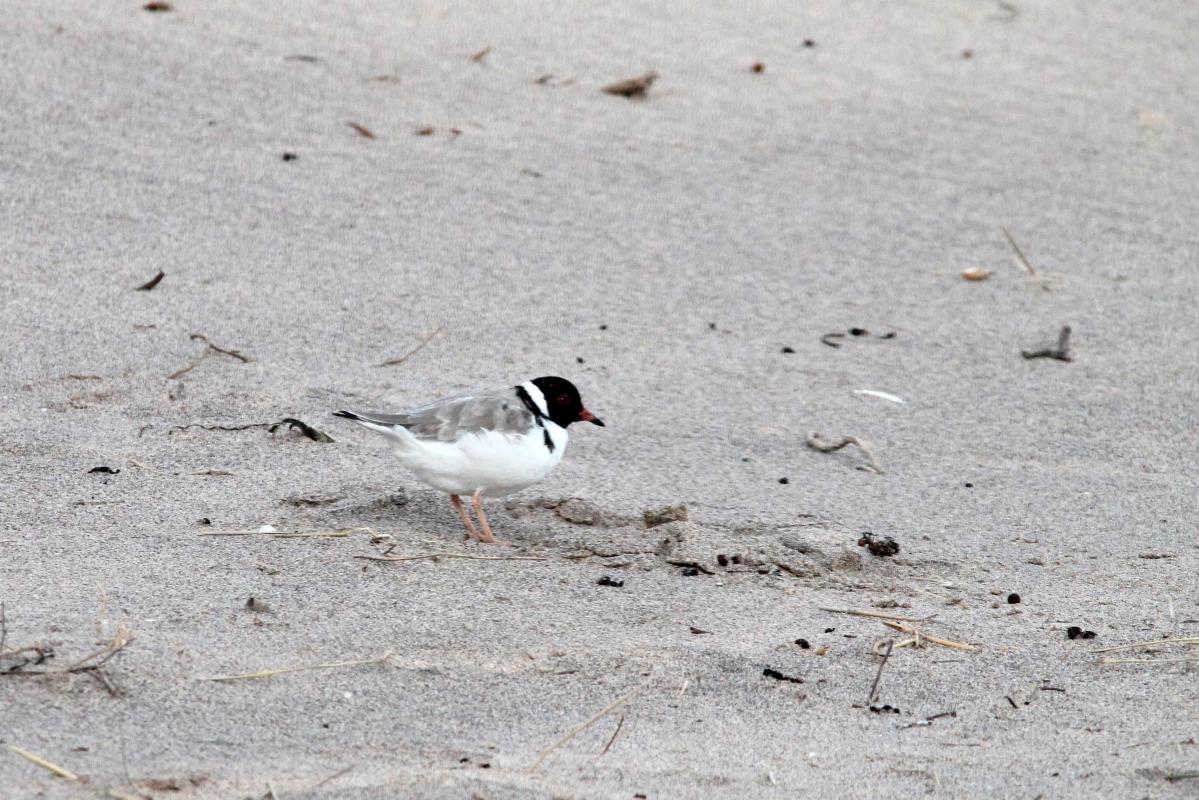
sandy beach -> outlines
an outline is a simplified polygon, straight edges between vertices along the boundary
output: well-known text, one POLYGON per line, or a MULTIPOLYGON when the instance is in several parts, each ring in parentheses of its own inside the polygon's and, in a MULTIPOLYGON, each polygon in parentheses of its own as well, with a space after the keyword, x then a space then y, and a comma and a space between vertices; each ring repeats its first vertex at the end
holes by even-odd
POLYGON ((1199 579, 1196 298, 1199 294, 1198 8, 1185 4, 1009 2, 663 4, 313 3, 94 3, 34 0, 5 9, 0 42, 0 798, 218 799, 519 798, 1193 797, 1199 789, 1198 689, 1199 579), (467 541, 448 501, 404 472, 378 437, 330 414, 340 408, 398 410, 475 386, 510 385, 541 375, 567 376, 607 427, 575 426, 564 460, 543 484, 487 506, 502 546, 467 541), (603 86, 652 71, 658 76, 641 98, 604 93, 603 86), (861 440, 827 453, 809 443, 861 440))

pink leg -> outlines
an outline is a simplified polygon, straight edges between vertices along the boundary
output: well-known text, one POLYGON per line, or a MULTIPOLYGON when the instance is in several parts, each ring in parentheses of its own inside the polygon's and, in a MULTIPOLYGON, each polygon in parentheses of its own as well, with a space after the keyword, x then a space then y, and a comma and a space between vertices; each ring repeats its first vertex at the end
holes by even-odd
POLYGON ((451 494, 450 499, 451 503, 457 512, 467 530, 470 537, 474 539, 483 540, 478 530, 468 515, 458 495, 451 494))
POLYGON ((495 540, 487 518, 483 510, 482 503, 481 489, 479 489, 473 494, 472 501, 473 507, 481 525, 483 532, 482 536, 478 537, 480 542, 494 542, 495 540))

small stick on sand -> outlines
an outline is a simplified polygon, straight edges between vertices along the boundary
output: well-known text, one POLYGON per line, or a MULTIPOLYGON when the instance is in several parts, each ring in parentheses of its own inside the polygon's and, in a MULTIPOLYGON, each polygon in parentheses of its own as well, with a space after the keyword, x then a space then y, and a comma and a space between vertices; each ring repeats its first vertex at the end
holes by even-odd
POLYGON ((829 442, 823 439, 822 434, 813 431, 806 440, 806 445, 811 448, 823 453, 829 453, 837 451, 849 445, 855 445, 868 460, 868 468, 879 474, 884 474, 884 471, 878 463, 873 453, 868 446, 858 438, 851 436, 843 437, 836 442, 829 442))
POLYGON ((132 632, 122 624, 111 641, 103 648, 77 661, 62 671, 69 673, 97 669, 130 643, 133 639, 132 632))
POLYGON ((277 675, 304 671, 323 670, 336 668, 384 663, 391 657, 392 653, 389 651, 380 656, 368 659, 335 662, 304 666, 283 668, 242 674, 209 676, 202 676, 196 679, 216 682, 263 678, 277 675))
POLYGON ((7 746, 11 751, 40 767, 49 771, 56 775, 69 781, 79 781, 78 776, 74 773, 26 750, 15 745, 10 745, 7 746))
POLYGON ((266 535, 275 538, 345 538, 356 532, 374 532, 369 528, 358 527, 354 528, 305 532, 299 531, 268 531, 241 529, 214 531, 203 531, 198 533, 199 536, 237 536, 266 535))
POLYGON ((1031 264, 1025 256, 1023 252, 1006 227, 1005 225, 1002 230, 1008 242, 1014 251, 1020 263, 1030 276, 1036 274, 1036 270, 1031 264))
POLYGON ((1096 654, 1154 646, 1185 645, 1199 645, 1199 637, 1186 637, 1188 638, 1167 639, 1136 642, 1121 645, 1117 645, 1094 649, 1091 652, 1096 654))
POLYGON ((868 696, 867 702, 867 706, 873 705, 878 697, 878 688, 881 678, 882 673, 888 661, 894 645, 894 639, 888 639, 885 651, 882 653, 882 657, 868 696))
POLYGON ((577 726, 560 739, 541 751, 527 771, 531 773, 535 772, 541 764, 549 755, 608 714, 625 704, 644 688, 644 684, 606 706, 581 725, 577 726))
POLYGON ((612 735, 607 742, 600 754, 599 757, 601 757, 607 753, 621 731, 625 718, 625 714, 622 714, 612 735))
POLYGON ((214 344, 204 334, 192 333, 189 338, 194 341, 202 341, 206 346, 204 351, 192 362, 188 365, 167 376, 168 380, 178 379, 194 369, 214 352, 234 358, 244 363, 250 363, 252 359, 235 350, 220 347, 214 344))
POLYGON ((1023 358, 1028 359, 1047 358, 1067 362, 1073 361, 1070 353, 1069 344, 1072 328, 1067 325, 1060 329, 1058 341, 1055 347, 1032 350, 1022 350, 1021 354, 1023 358))
POLYGON ((1118 658, 1106 657, 1101 659, 1100 663, 1105 665, 1120 664, 1151 664, 1174 663, 1199 663, 1199 656, 1193 657, 1172 657, 1152 659, 1118 658))
POLYGON ((844 614, 861 617, 875 618, 917 623, 930 621, 935 618, 935 615, 923 618, 914 618, 899 616, 890 613, 864 610, 842 609, 821 607, 819 610, 827 612, 844 614))
POLYGON ((410 351, 401 356, 386 360, 374 366, 378 367, 383 367, 396 366, 402 364, 426 346, 437 336, 442 332, 443 328, 439 327, 427 336, 410 351))
POLYGON ((441 558, 477 560, 514 561, 547 561, 546 557, 524 556, 488 556, 454 553, 429 553, 410 556, 394 556, 356 555, 352 556, 357 559, 388 562, 401 562, 432 559, 436 560, 441 558))
POLYGON ((899 631, 917 636, 929 642, 954 649, 971 652, 977 651, 977 647, 973 645, 958 642, 950 640, 924 633, 906 624, 886 619, 881 619, 882 624, 899 631))

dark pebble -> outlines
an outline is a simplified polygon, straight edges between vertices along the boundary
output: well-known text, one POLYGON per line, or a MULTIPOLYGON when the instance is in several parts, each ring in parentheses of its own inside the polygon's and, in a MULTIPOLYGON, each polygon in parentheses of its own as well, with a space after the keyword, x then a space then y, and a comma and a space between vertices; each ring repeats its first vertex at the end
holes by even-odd
POLYGON ((806 639, 800 638, 795 640, 795 644, 804 650, 810 649, 810 643, 806 639))
POLYGON ((811 38, 803 40, 803 46, 806 48, 813 48, 816 46, 816 42, 811 38))
POLYGON ((794 354, 796 351, 791 346, 786 346, 781 349, 782 354, 794 354))
POLYGON ((870 333, 867 329, 854 327, 849 330, 849 333, 853 336, 857 337, 867 335, 870 333))
POLYGON ((296 160, 299 158, 298 154, 291 152, 284 152, 281 157, 284 162, 288 162, 296 160))
POLYGON ((619 588, 624 586, 624 580, 615 580, 606 575, 597 580, 597 585, 601 586, 619 588))
POLYGON ((784 485, 789 484, 789 478, 785 477, 781 477, 783 478, 778 479, 778 483, 784 485))
POLYGON ((974 488, 974 484, 971 482, 966 482, 964 485, 965 488, 974 488))
POLYGON ((723 554, 717 554, 717 561, 720 566, 725 567, 729 565, 729 559, 727 555, 723 554))
POLYGON ((1007 597, 1007 604, 1019 604, 1021 601, 1021 596, 1017 593, 1010 593, 1007 597))

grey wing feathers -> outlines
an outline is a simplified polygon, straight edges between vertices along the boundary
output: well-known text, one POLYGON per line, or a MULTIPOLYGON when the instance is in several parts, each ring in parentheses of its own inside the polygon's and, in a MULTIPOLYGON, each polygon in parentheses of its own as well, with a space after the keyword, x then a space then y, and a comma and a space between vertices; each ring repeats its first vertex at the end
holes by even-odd
POLYGON ((362 420, 380 425, 404 427, 418 438, 442 441, 453 441, 464 435, 486 429, 502 433, 525 434, 536 424, 533 416, 510 389, 485 392, 475 392, 448 398, 398 414, 355 413, 362 420))

